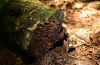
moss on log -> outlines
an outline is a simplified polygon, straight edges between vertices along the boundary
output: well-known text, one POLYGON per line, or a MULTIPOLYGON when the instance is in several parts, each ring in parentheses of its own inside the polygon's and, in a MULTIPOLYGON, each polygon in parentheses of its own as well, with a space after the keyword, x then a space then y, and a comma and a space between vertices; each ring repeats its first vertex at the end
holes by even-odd
POLYGON ((2 5, 0 8, 1 9, 0 12, 1 16, 0 14, 1 19, 0 26, 1 24, 2 29, 0 29, 2 38, 5 40, 7 40, 9 47, 11 44, 11 47, 13 43, 13 45, 16 44, 14 45, 18 44, 21 48, 26 49, 27 49, 27 47, 29 44, 31 39, 31 35, 35 28, 38 28, 36 27, 40 24, 44 25, 44 23, 50 23, 48 22, 54 20, 58 22, 59 21, 63 20, 63 15, 60 10, 56 10, 46 5, 42 2, 39 0, 8 0, 6 4, 2 5), (61 15, 61 17, 57 17, 59 16, 61 15), (7 11, 4 11, 5 10, 7 11), (14 42, 11 42, 12 41, 14 42))

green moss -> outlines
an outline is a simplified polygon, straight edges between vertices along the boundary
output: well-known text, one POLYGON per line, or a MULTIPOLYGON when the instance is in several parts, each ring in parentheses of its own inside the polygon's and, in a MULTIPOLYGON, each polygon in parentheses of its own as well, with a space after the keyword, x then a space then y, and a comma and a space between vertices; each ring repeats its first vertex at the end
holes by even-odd
MULTIPOLYGON (((26 33, 24 38, 23 38, 22 43, 23 45, 21 46, 25 49, 27 49, 27 45, 28 46, 31 39, 31 33, 32 32, 33 32, 35 28, 36 28, 38 24, 42 24, 47 22, 49 21, 47 21, 50 16, 54 14, 55 10, 53 9, 36 9, 38 10, 34 10, 30 12, 32 13, 28 14, 29 15, 26 19, 28 20, 24 21, 24 22, 21 28, 25 28, 27 30, 32 31, 26 33), (32 20, 30 21, 32 21, 30 25, 28 25, 28 24, 30 20, 28 19, 32 18, 32 20), (33 14, 34 12, 34 16, 33 14), (28 37, 27 35, 28 33, 28 37)), ((27 16, 27 15, 26 15, 26 16, 27 16)))
MULTIPOLYGON (((2 7, 6 7, 6 11, 5 11, 3 15, 4 15, 4 18, 1 19, 4 19, 0 25, 2 25, 2 26, 4 30, 1 31, 3 31, 2 33, 6 32, 4 35, 6 34, 7 39, 9 40, 14 40, 16 45, 17 42, 18 45, 24 49, 27 49, 28 44, 29 45, 31 38, 32 33, 37 26, 39 24, 43 24, 47 22, 48 22, 48 18, 54 14, 56 10, 47 6, 42 2, 40 1, 42 0, 8 0, 8 3, 6 5, 2 3, 6 3, 5 1, 1 0, 0 2, 1 6, 0 4, 0 10, 2 7), (10 39, 7 38, 12 38, 10 39), (9 31, 9 35, 8 33, 9 31)), ((2 11, 5 10, 5 8, 3 8, 2 11)), ((2 18, 2 15, 1 16, 2 18)))
POLYGON ((40 11, 40 13, 39 14, 43 16, 46 20, 47 21, 49 17, 53 15, 54 14, 56 10, 51 8, 52 9, 47 9, 40 11))
POLYGON ((22 0, 24 1, 13 2, 15 3, 10 4, 10 6, 12 9, 13 10, 16 12, 17 10, 17 12, 20 11, 21 12, 19 16, 17 17, 17 21, 15 22, 16 24, 15 28, 16 32, 18 32, 20 33, 17 33, 16 38, 17 39, 15 39, 18 45, 24 49, 27 49, 28 44, 29 45, 31 38, 32 33, 37 26, 38 24, 42 24, 48 22, 48 18, 54 14, 56 10, 47 6, 44 5, 41 1, 37 0, 30 0, 26 1, 22 0), (23 29, 25 32, 22 31, 23 29), (20 32, 21 30, 22 32, 20 32), (12 5, 14 6, 11 6, 12 5))

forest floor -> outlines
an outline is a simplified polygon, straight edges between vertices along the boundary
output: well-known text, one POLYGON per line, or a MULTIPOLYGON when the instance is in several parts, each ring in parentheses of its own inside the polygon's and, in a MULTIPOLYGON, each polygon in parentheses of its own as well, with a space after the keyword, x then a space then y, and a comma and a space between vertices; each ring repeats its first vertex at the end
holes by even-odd
POLYGON ((50 3, 48 4, 52 7, 58 8, 59 10, 59 8, 63 10, 64 12, 65 17, 64 22, 62 25, 66 31, 69 35, 69 37, 67 41, 64 41, 64 45, 67 46, 67 45, 75 48, 75 50, 74 50, 70 53, 68 54, 72 57, 75 58, 73 62, 69 64, 72 65, 100 65, 100 1, 85 2, 77 1, 76 2, 73 0, 66 1, 54 0, 54 1, 52 0, 47 2, 50 3))
MULTIPOLYGON (((69 39, 68 37, 67 41, 64 41, 64 47, 68 47, 69 46, 75 49, 71 50, 70 51, 68 54, 69 57, 70 55, 70 59, 68 59, 69 62, 63 65, 100 65, 100 1, 86 2, 79 2, 81 1, 76 2, 71 0, 67 1, 53 0, 48 0, 44 2, 45 4, 58 9, 62 9, 64 12, 65 17, 64 19, 64 23, 63 21, 62 25, 65 30, 65 32, 69 34, 69 39)), ((22 62, 20 57, 17 57, 17 55, 11 51, 5 48, 1 47, 0 48, 0 65, 26 65, 22 63, 24 62, 22 62)))

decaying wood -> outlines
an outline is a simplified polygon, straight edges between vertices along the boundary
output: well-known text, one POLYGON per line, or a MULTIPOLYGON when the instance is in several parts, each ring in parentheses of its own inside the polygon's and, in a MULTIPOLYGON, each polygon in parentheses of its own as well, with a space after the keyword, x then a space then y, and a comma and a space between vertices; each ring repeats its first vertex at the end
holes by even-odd
POLYGON ((28 47, 29 54, 30 54, 35 57, 36 57, 36 58, 41 56, 48 52, 48 51, 53 49, 54 48, 59 47, 57 46, 62 46, 63 44, 64 36, 65 34, 61 24, 57 24, 56 22, 52 21, 50 23, 46 23, 43 25, 38 25, 38 26, 34 31, 32 35, 32 38, 29 46, 28 47))

